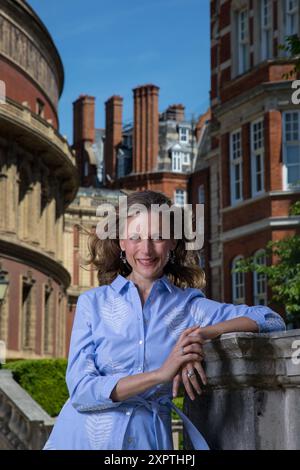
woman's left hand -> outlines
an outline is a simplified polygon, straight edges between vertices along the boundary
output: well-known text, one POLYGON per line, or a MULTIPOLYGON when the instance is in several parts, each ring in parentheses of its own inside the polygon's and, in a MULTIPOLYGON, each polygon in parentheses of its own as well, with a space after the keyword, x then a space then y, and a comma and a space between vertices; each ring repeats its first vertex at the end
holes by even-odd
POLYGON ((178 392, 181 382, 183 382, 185 389, 191 400, 195 399, 194 389, 200 395, 202 392, 201 388, 198 382, 196 374, 191 377, 188 376, 187 373, 196 369, 198 372, 203 384, 206 385, 207 381, 205 373, 203 368, 200 362, 196 361, 188 363, 183 367, 182 367, 176 375, 173 380, 173 398, 177 396, 178 392))
MULTIPOLYGON (((182 366, 176 375, 173 380, 173 397, 177 397, 178 391, 182 381, 184 385, 186 390, 191 400, 195 400, 194 389, 200 395, 202 391, 197 379, 197 376, 193 370, 196 369, 201 379, 203 384, 206 385, 207 381, 205 373, 200 361, 192 361, 182 366), (189 371, 193 371, 194 375, 190 377, 187 375, 189 371)), ((191 335, 200 333, 204 333, 204 329, 198 328, 191 333, 191 335)), ((203 334, 203 343, 208 338, 203 334)), ((202 355, 204 359, 204 353, 202 349, 202 355)))

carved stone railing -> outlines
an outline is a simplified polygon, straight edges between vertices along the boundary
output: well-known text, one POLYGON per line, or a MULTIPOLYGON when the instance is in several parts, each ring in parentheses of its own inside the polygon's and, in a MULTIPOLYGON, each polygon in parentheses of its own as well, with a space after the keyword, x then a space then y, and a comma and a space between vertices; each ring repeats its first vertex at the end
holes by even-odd
MULTIPOLYGON (((283 332, 274 332, 269 334, 237 333, 226 334, 205 344, 205 367, 208 383, 203 393, 193 401, 185 396, 183 409, 206 439, 211 449, 258 450, 268 450, 283 449, 287 450, 300 449, 300 329, 283 332)), ((184 449, 192 449, 191 442, 184 430, 184 449)))
POLYGON ((51 431, 54 421, 30 396, 13 378, 10 370, 0 370, 0 449, 35 450, 42 449, 51 431))

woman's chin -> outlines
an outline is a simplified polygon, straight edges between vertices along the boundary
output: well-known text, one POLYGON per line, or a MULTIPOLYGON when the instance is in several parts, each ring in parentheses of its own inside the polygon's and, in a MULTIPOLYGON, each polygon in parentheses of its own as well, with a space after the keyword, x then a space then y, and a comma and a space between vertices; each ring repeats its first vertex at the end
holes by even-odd
POLYGON ((146 275, 149 277, 153 277, 154 276, 158 273, 159 269, 158 270, 158 265, 157 261, 153 262, 154 263, 145 264, 141 262, 137 261, 137 269, 141 274, 146 275))

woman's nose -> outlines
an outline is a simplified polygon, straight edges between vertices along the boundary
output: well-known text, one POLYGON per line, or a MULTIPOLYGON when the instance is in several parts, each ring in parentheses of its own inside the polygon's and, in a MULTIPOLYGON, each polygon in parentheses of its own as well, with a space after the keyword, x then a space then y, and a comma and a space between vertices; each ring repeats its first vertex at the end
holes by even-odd
POLYGON ((141 247, 143 252, 150 254, 152 251, 153 246, 152 245, 152 240, 148 238, 142 240, 142 245, 141 247))

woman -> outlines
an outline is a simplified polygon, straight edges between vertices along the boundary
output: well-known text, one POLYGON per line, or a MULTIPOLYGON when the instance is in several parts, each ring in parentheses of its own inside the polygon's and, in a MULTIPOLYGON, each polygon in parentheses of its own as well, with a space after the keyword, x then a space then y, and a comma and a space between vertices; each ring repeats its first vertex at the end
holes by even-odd
MULTIPOLYGON (((127 217, 125 225, 117 212, 116 231, 113 239, 91 234, 89 247, 91 256, 88 262, 97 267, 99 287, 93 288, 80 295, 78 299, 71 338, 66 377, 70 397, 62 408, 44 449, 117 449, 172 450, 171 409, 175 409, 184 424, 195 449, 209 449, 206 441, 189 419, 172 403, 172 391, 176 395, 181 378, 190 397, 194 398, 194 390, 201 393, 196 370, 204 384, 206 380, 201 364, 203 357, 202 345, 204 341, 217 337, 224 333, 241 331, 264 332, 285 329, 285 324, 278 314, 265 306, 232 305, 207 299, 201 290, 205 286, 204 274, 199 265, 199 252, 186 249, 187 240, 184 235, 180 240, 174 237, 174 218, 171 213, 171 229, 169 238, 161 237, 165 214, 153 219, 153 204, 171 206, 171 201, 163 194, 152 191, 133 192, 127 199, 128 212, 136 204, 142 204, 147 210, 127 217)), ((109 227, 109 220, 104 227, 109 227)))

